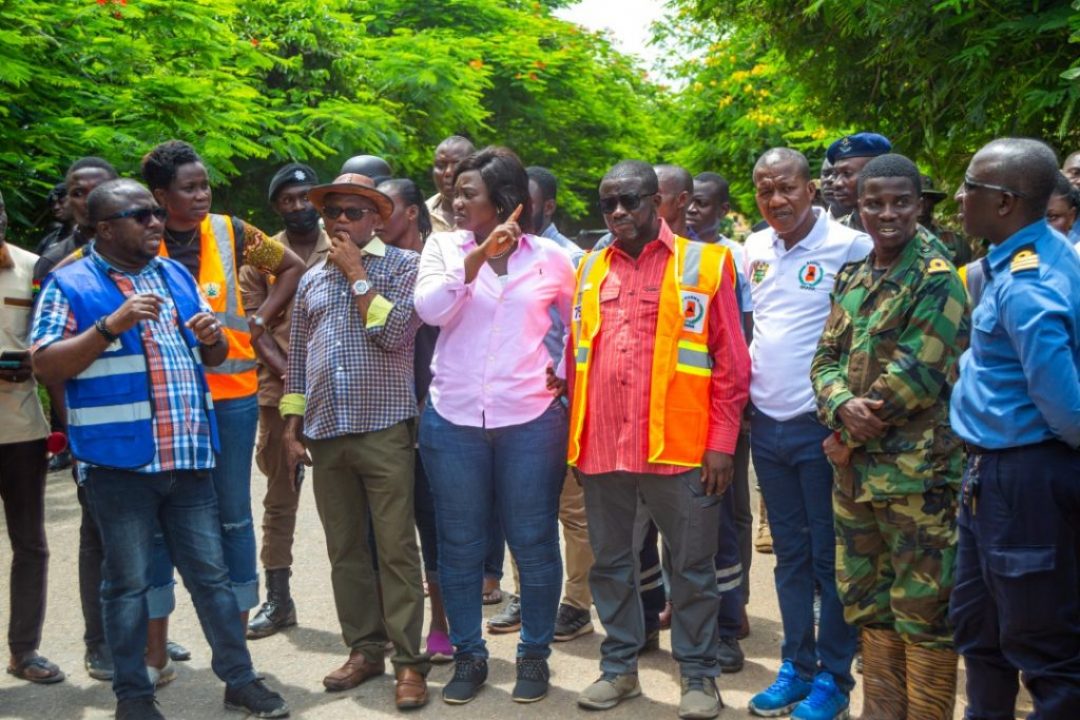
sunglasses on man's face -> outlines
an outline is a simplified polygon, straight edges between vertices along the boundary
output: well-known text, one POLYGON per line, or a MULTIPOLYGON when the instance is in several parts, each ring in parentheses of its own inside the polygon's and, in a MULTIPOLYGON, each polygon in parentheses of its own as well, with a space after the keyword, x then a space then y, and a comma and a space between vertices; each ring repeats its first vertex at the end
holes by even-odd
POLYGON ((166 209, 159 207, 142 207, 119 212, 104 218, 105 221, 130 218, 144 226, 149 226, 152 218, 164 222, 167 215, 166 209))
POLYGON ((1000 192, 1004 194, 1012 195, 1019 198, 1028 198, 1027 194, 999 185, 981 182, 974 179, 969 176, 964 177, 963 186, 965 191, 971 191, 980 188, 1000 192))
POLYGON ((368 215, 377 214, 377 210, 371 208, 355 207, 349 207, 345 208, 328 205, 323 207, 322 214, 326 220, 337 220, 343 213, 348 221, 357 221, 363 219, 368 215))
POLYGON ((603 197, 599 199, 599 207, 601 212, 606 215, 614 212, 620 204, 628 213, 637 210, 643 199, 657 194, 656 192, 639 194, 637 193, 625 193, 614 196, 603 197))

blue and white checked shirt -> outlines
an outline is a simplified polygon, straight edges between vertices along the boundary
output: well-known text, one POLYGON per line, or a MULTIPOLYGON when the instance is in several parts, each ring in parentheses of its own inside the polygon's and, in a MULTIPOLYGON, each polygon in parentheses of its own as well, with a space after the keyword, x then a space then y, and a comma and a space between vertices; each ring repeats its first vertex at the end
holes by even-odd
POLYGON ((327 439, 388 428, 417 414, 413 369, 415 336, 422 322, 414 311, 413 294, 418 268, 419 254, 372 241, 362 259, 372 290, 393 304, 383 324, 365 327, 345 275, 333 264, 325 261, 312 267, 302 278, 294 300, 285 393, 305 395, 304 434, 311 439, 327 439))

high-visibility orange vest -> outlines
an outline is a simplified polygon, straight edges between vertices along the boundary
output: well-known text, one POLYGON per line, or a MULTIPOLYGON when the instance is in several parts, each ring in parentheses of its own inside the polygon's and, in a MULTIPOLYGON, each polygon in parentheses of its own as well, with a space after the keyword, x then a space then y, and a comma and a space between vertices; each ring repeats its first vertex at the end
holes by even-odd
MULTIPOLYGON (((690 467, 700 466, 706 447, 710 410, 710 383, 713 361, 707 345, 709 305, 728 274, 727 282, 734 283, 734 260, 729 250, 721 245, 696 242, 675 236, 675 251, 667 262, 661 287, 650 387, 648 462, 690 467)), ((569 464, 576 465, 581 452, 581 440, 587 408, 589 371, 592 358, 592 347, 601 325, 599 294, 610 265, 610 254, 615 250, 609 247, 585 256, 579 265, 571 335, 576 361, 574 384, 570 408, 569 464)))
MULTIPOLYGON (((199 227, 201 243, 198 284, 221 325, 223 334, 228 344, 228 353, 225 361, 217 367, 204 367, 213 400, 226 400, 250 396, 257 392, 256 358, 251 343, 250 332, 243 308, 238 281, 238 270, 235 255, 235 238, 232 219, 226 215, 208 214, 199 227)), ((166 246, 162 241, 159 254, 168 258, 166 246)))

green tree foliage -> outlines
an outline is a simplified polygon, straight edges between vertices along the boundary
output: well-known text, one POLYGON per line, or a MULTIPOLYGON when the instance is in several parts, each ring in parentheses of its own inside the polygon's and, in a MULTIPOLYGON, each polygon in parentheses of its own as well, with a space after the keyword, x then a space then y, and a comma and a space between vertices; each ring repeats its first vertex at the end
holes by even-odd
POLYGON ((613 51, 606 39, 554 18, 550 10, 568 4, 563 0, 535 2, 384 0, 11 0, 0 3, 0 178, 14 220, 13 234, 33 241, 31 224, 44 209, 40 199, 75 157, 101 154, 126 173, 136 173, 139 158, 155 143, 175 137, 193 142, 208 163, 215 186, 215 208, 251 217, 273 229, 265 207, 265 186, 275 166, 292 159, 312 162, 323 177, 333 177, 344 158, 357 153, 381 154, 401 173, 427 183, 434 144, 450 133, 466 133, 479 144, 498 142, 514 147, 526 163, 549 165, 563 181, 562 207, 572 216, 582 216, 604 169, 622 156, 647 157, 656 151, 652 112, 658 92, 629 60, 613 51))
MULTIPOLYGON (((973 151, 989 139, 1006 134, 1041 137, 1065 152, 1080 148, 1080 123, 1076 122, 1080 89, 1080 2, 1062 0, 936 0, 929 2, 882 0, 675 0, 674 5, 688 24, 697 23, 711 40, 700 66, 685 72, 690 82, 687 92, 702 109, 729 101, 735 109, 726 119, 709 118, 717 138, 730 133, 751 147, 758 152, 781 137, 794 146, 820 153, 828 141, 847 129, 873 129, 888 135, 899 152, 911 155, 937 177, 956 182, 973 151), (744 87, 733 92, 733 73, 751 72, 744 87), (746 126, 757 119, 776 132, 760 133, 746 126)), ((705 128, 690 126, 686 135, 700 139, 705 128)), ((730 162, 749 175, 744 160, 732 158, 730 162)))

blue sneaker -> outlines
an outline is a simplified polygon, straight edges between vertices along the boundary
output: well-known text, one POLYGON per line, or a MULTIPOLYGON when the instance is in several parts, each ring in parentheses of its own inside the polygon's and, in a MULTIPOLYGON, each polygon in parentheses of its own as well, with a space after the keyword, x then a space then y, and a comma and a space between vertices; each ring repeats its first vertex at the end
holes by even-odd
POLYGON ((792 714, 792 718, 796 720, 849 720, 849 696, 839 689, 831 673, 827 672, 821 672, 815 677, 809 696, 797 706, 792 714))
POLYGON ((785 660, 782 664, 776 681, 769 687, 752 698, 749 704, 751 714, 762 717, 780 717, 788 714, 805 699, 810 695, 812 684, 799 678, 791 662, 785 660))

